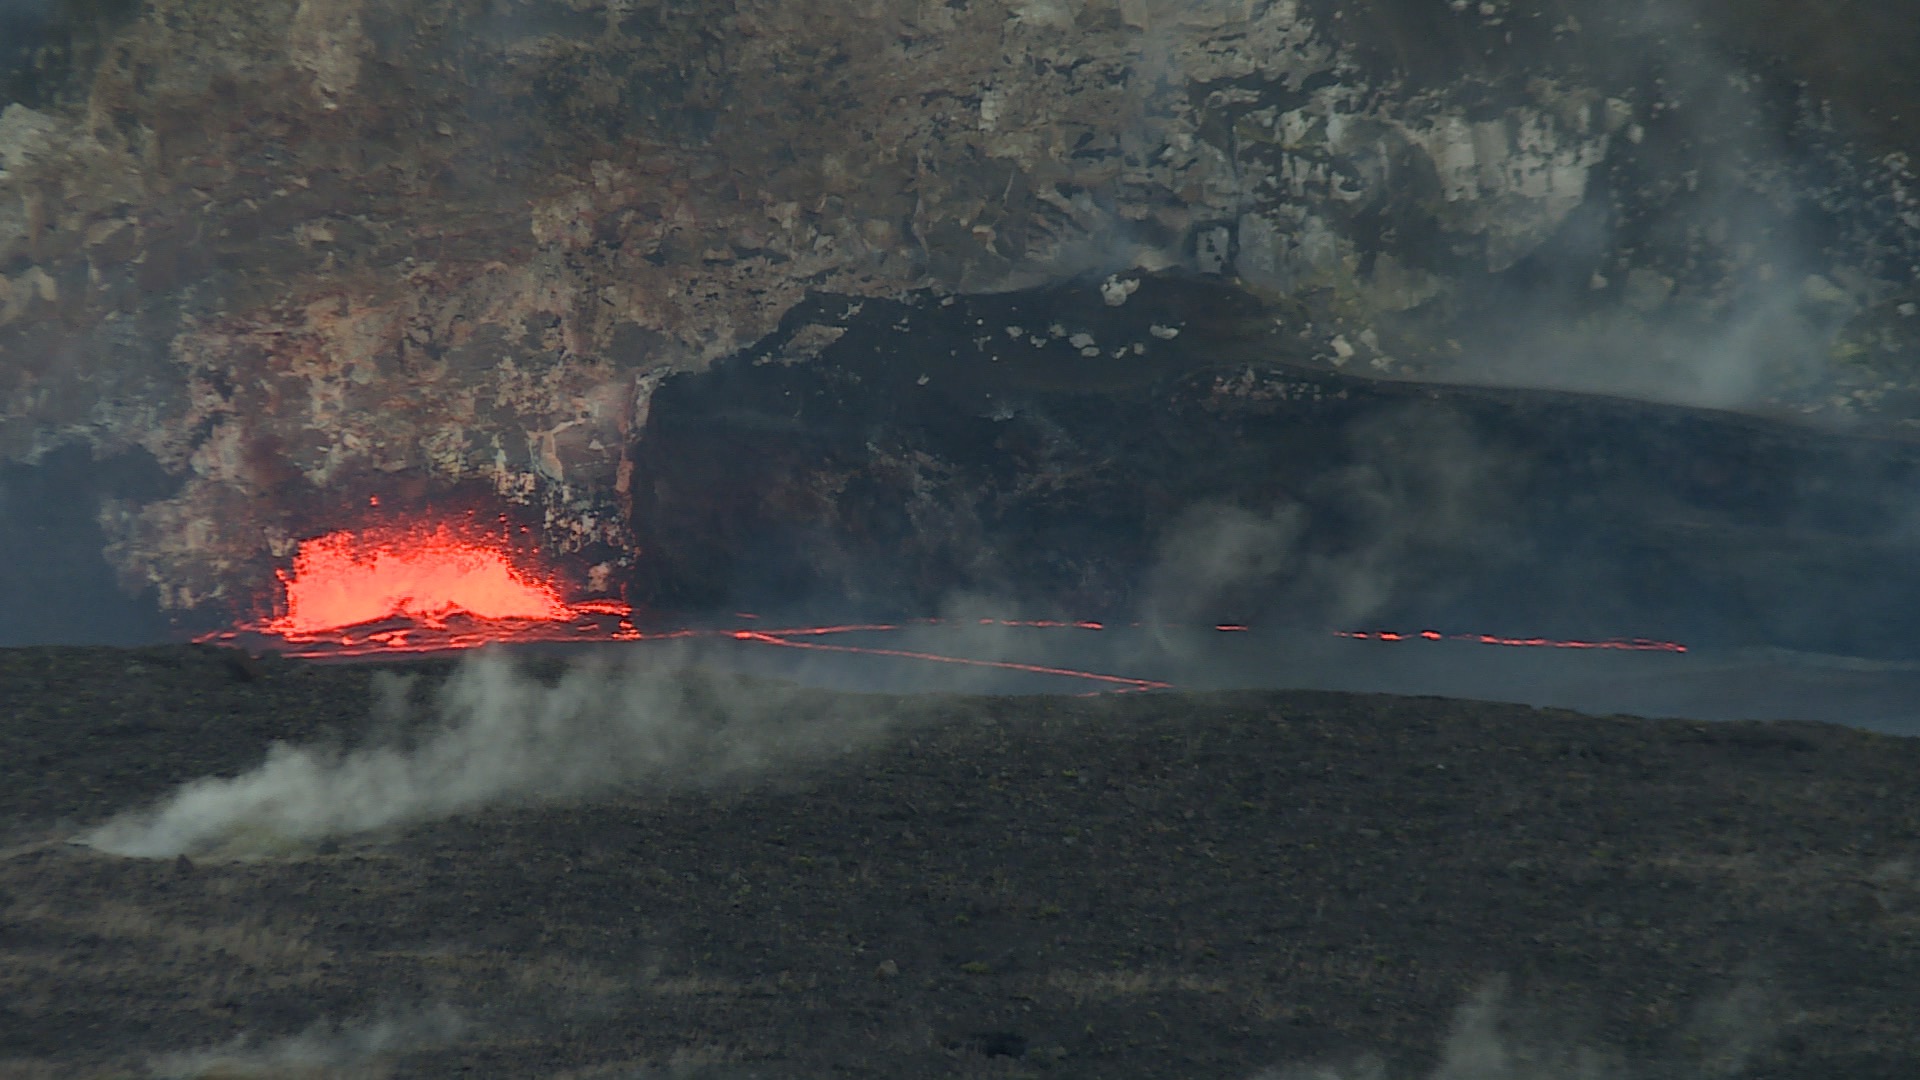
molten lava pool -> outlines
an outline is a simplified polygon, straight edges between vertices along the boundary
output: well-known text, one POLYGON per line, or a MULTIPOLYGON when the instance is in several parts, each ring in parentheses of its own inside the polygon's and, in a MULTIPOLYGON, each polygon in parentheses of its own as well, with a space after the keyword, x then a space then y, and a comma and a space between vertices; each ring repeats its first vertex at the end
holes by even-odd
POLYGON ((384 535, 339 531, 300 543, 292 571, 284 576, 286 612, 267 623, 264 628, 287 635, 315 634, 392 617, 413 618, 428 626, 440 625, 451 615, 460 614, 483 620, 549 622, 566 621, 575 615, 551 584, 530 578, 512 564, 506 552, 477 541, 457 539, 443 527, 426 534, 391 533, 384 535))

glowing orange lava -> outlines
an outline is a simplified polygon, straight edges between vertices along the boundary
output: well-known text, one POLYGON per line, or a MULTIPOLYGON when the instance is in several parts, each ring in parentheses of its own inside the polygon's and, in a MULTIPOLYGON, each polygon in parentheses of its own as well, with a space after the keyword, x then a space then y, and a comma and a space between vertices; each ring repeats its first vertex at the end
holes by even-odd
POLYGON ((271 639, 274 650, 292 656, 345 656, 448 651, 505 641, 622 640, 636 636, 627 603, 606 599, 569 602, 551 580, 503 539, 469 527, 387 525, 334 532, 300 542, 290 569, 278 573, 281 588, 273 617, 242 625, 237 631, 204 635, 199 640, 234 640, 255 635, 271 639))
POLYGON ((430 532, 382 531, 368 532, 338 531, 300 543, 291 572, 280 575, 285 588, 285 612, 264 625, 264 629, 286 635, 311 634, 397 617, 417 620, 427 627, 441 627, 451 615, 462 614, 484 620, 563 621, 577 614, 548 583, 532 579, 514 567, 507 552, 478 541, 457 538, 441 527, 430 532))
MULTIPOLYGON (((569 601, 551 579, 502 538, 422 524, 337 531, 300 542, 290 570, 278 574, 283 589, 273 617, 196 639, 204 641, 262 641, 276 652, 295 657, 344 657, 454 651, 498 642, 643 641, 704 637, 785 647, 979 667, 1081 680, 1109 693, 1168 689, 1171 684, 1151 679, 1004 660, 983 659, 903 649, 821 642, 825 636, 897 632, 912 626, 945 626, 958 621, 929 617, 901 623, 866 623, 746 629, 637 629, 629 604, 611 599, 569 601)), ((1684 644, 1646 639, 1569 640, 1417 631, 1342 631, 1336 636, 1365 642, 1450 641, 1514 647, 1686 653, 1684 644)), ((1105 631, 1108 624, 1091 620, 978 618, 978 625, 1035 630, 1105 631)), ((1210 628, 1221 633, 1246 633, 1253 628, 1243 623, 1217 623, 1210 628)), ((736 618, 753 623, 760 616, 738 611, 736 618)))

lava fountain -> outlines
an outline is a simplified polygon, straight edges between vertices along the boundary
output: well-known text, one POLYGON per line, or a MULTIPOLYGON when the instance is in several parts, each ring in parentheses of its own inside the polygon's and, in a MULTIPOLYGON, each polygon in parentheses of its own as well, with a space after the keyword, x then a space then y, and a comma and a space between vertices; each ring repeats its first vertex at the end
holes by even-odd
POLYGON ((340 530, 301 541, 290 568, 277 573, 280 589, 273 617, 243 623, 234 631, 204 636, 201 640, 265 639, 265 646, 292 656, 347 656, 389 652, 425 652, 469 648, 488 643, 590 639, 619 640, 634 633, 628 604, 613 600, 568 601, 551 576, 501 538, 450 526, 415 524, 340 530))
POLYGON ((313 633, 394 617, 414 618, 429 626, 441 626, 450 615, 464 614, 481 620, 566 621, 573 613, 550 584, 530 579, 510 563, 505 553, 472 541, 457 539, 442 527, 424 536, 377 537, 343 530, 302 542, 291 572, 281 575, 286 601, 286 613, 266 623, 264 629, 287 635, 313 633))

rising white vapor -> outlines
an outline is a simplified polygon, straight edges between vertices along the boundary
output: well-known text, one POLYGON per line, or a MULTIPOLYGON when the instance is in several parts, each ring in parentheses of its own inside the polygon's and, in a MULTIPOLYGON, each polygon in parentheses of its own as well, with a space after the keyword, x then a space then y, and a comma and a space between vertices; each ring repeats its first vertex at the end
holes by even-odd
MULTIPOLYGON (((880 740, 894 720, 878 711, 851 713, 799 691, 668 672, 660 662, 589 660, 572 666, 554 683, 541 680, 505 656, 486 653, 467 658, 434 696, 435 723, 406 743, 342 749, 276 743, 259 766, 232 778, 208 777, 185 784, 155 807, 123 814, 84 836, 83 842, 104 852, 139 857, 169 857, 179 854, 266 854, 322 839, 449 817, 499 803, 537 803, 631 783, 694 786, 753 777, 858 749, 880 740)), ((393 712, 398 695, 387 693, 379 709, 393 712)))

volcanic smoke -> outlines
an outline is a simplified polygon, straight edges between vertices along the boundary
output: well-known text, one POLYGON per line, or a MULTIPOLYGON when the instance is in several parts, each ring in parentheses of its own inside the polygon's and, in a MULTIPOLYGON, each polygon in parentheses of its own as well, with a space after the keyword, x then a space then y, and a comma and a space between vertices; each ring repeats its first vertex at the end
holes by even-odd
MULTIPOLYGON (((853 715, 795 688, 712 680, 654 652, 587 655, 551 685, 496 652, 471 654, 437 693, 436 718, 409 744, 373 744, 346 751, 324 746, 275 745, 261 766, 237 778, 209 777, 186 785, 155 806, 121 815, 87 834, 82 842, 118 854, 161 858, 183 853, 267 854, 314 840, 442 818, 506 800, 546 800, 638 781, 684 786, 751 777, 830 758, 875 742, 912 716, 897 702, 887 712, 853 715)), ((780 627, 761 626, 753 613, 737 613, 752 628, 639 630, 618 600, 569 601, 555 578, 505 540, 444 526, 385 527, 332 532, 303 542, 280 582, 275 615, 211 638, 231 641, 250 634, 287 655, 339 657, 450 651, 493 642, 706 639, 979 668, 1075 680, 1095 694, 1169 689, 1168 682, 1067 667, 821 640, 842 635, 904 632, 918 627, 976 625, 1022 632, 1102 633, 1110 624, 1088 620, 974 618, 780 627)), ((1580 641, 1429 632, 1339 631, 1341 637, 1382 642, 1458 640, 1510 646, 1685 651, 1678 644, 1643 640, 1580 641)), ((380 671, 374 684, 405 713, 410 677, 380 671)), ((1215 633, 1245 633, 1244 623, 1217 623, 1215 633)))

